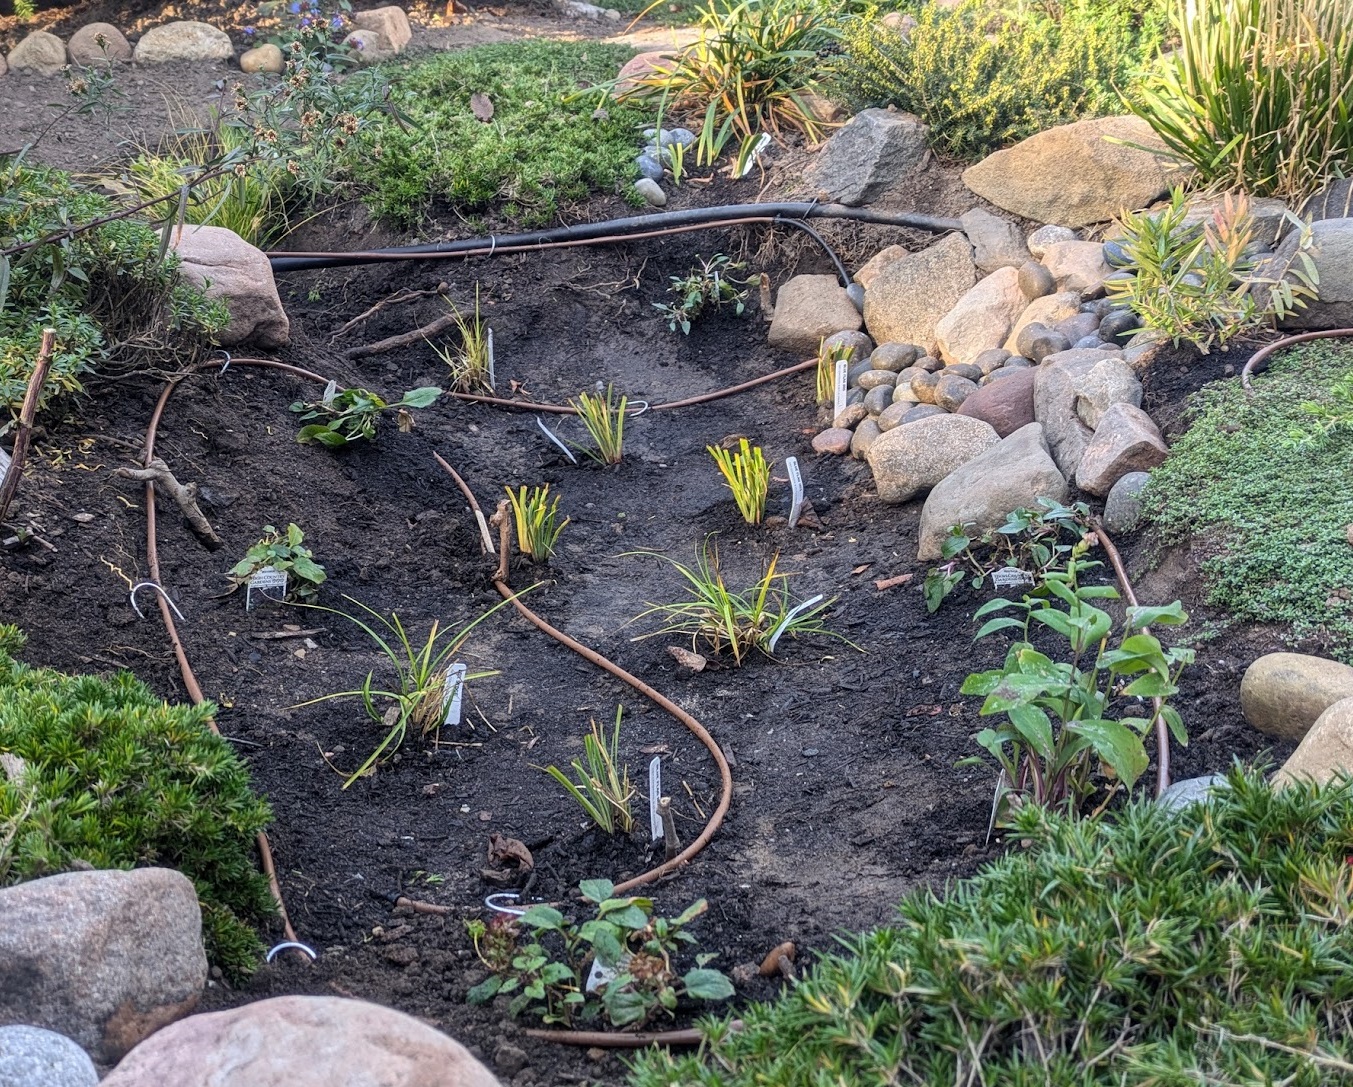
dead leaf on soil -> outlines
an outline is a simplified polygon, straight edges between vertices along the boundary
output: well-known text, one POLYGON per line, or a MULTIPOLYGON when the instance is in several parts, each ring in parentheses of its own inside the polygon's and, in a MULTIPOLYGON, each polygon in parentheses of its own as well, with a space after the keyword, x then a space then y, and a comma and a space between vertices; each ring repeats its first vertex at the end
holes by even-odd
POLYGON ((483 123, 488 123, 494 115, 494 107, 490 99, 481 92, 476 92, 471 95, 470 103, 471 109, 475 117, 483 123))
POLYGON ((670 754, 670 748, 668 744, 664 743, 657 743, 640 748, 640 753, 647 755, 657 755, 670 754))
POLYGON ((865 572, 872 566, 872 563, 865 563, 854 567, 851 571, 851 576, 857 576, 865 572))
POLYGON ((499 867, 512 865, 526 871, 532 870, 534 866, 533 856, 527 847, 520 840, 503 835, 494 831, 489 837, 488 860, 491 865, 499 867))
POLYGON ((708 666, 708 659, 702 655, 678 646, 668 646, 668 651, 674 658, 679 665, 690 669, 697 673, 702 671, 708 666))
POLYGON ((913 573, 907 573, 893 577, 876 580, 874 584, 877 590, 881 592, 902 585, 909 583, 913 577, 913 573))

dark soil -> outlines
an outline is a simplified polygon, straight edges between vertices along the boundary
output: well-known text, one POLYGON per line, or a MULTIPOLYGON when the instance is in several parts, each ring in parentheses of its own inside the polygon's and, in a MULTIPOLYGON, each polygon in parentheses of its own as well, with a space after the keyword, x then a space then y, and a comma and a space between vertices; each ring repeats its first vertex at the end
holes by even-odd
MULTIPOLYGON (((906 892, 969 873, 1004 847, 987 839, 994 777, 989 766, 954 766, 973 752, 978 703, 957 693, 967 673, 1000 663, 1004 642, 973 642, 972 612, 990 594, 963 587, 931 618, 918 591, 925 572, 914 560, 919 504, 881 506, 864 464, 811 454, 817 419, 810 373, 708 405, 633 418, 620 467, 570 466, 544 439, 531 415, 442 399, 402 435, 388 420, 375 442, 339 453, 297 444, 291 402, 319 391, 296 377, 237 366, 187 379, 166 410, 156 448, 182 479, 198 481, 224 549, 207 552, 166 502, 159 507, 161 577, 187 618, 180 628, 194 672, 277 815, 270 835, 295 929, 322 953, 313 968, 279 960, 237 991, 218 978, 203 1004, 208 1010, 284 993, 341 993, 395 1006, 447 1030, 492 1064, 502 1045, 522 1047, 529 1062, 512 1083, 621 1082, 620 1059, 528 1041, 501 1008, 469 1008, 465 990, 484 977, 461 922, 484 914, 487 836, 494 831, 526 842, 537 861, 532 897, 560 901, 585 877, 625 878, 655 865, 643 832, 607 842, 539 767, 577 758, 588 723, 627 710, 621 751, 638 785, 656 753, 686 841, 696 836, 718 800, 718 775, 706 750, 675 721, 504 609, 488 619, 467 644, 465 663, 499 673, 472 684, 464 728, 407 740, 397 757, 344 791, 342 774, 358 766, 382 736, 354 700, 297 705, 389 674, 370 642, 344 617, 271 605, 247 613, 223 575, 268 524, 298 523, 329 574, 323 602, 343 607, 345 594, 424 633, 430 623, 465 624, 499 602, 465 501, 432 458, 435 450, 457 468, 490 511, 507 485, 551 483, 571 521, 548 568, 517 561, 511 579, 543 617, 671 696, 709 728, 733 762, 734 804, 722 829, 689 868, 653 890, 661 909, 675 912, 703 896, 711 907, 694 932, 726 971, 792 939, 808 958, 831 949, 833 933, 886 923, 906 892), (796 595, 835 597, 829 624, 846 640, 783 641, 779 657, 692 673, 679 667, 640 611, 682 595, 680 578, 648 549, 687 563, 714 532, 731 583, 750 583, 776 553, 796 595), (787 529, 788 485, 777 479, 766 527, 744 526, 704 447, 740 434, 762 445, 781 478, 785 456, 799 457, 813 509, 811 525, 787 529), (448 916, 410 914, 391 905, 398 894, 451 907, 448 916), (323 628, 311 641, 258 639, 289 624, 323 628), (907 573, 912 583, 880 592, 873 581, 907 573)), ((716 250, 744 257, 775 280, 831 267, 798 237, 729 230, 595 250, 580 249, 459 264, 411 263, 288 275, 280 285, 292 321, 293 347, 277 357, 389 395, 446 379, 443 365, 427 345, 348 364, 341 348, 411 330, 446 311, 438 299, 387 308, 335 344, 333 331, 380 298, 446 281, 458 303, 472 302, 477 282, 495 335, 498 385, 551 404, 610 380, 632 397, 660 403, 731 385, 798 361, 769 350, 754 290, 748 314, 701 320, 689 338, 669 332, 651 304, 664 299, 667 280, 716 250)), ((169 699, 187 696, 160 622, 135 617, 126 590, 147 575, 143 491, 110 471, 134 460, 160 386, 147 380, 107 384, 50 418, 10 520, 33 524, 46 542, 0 556, 0 614, 29 633, 28 660, 77 672, 129 667, 169 699)), ((1267 632, 1233 631, 1203 645, 1179 703, 1195 742, 1174 757, 1176 777, 1216 771, 1265 747, 1240 717, 1235 696, 1240 670, 1275 640, 1267 632)), ((1149 409, 1171 414, 1189 392, 1241 355, 1193 363, 1162 361, 1147 378, 1149 409)), ((393 240, 348 207, 307 225, 288 247, 322 249, 377 245, 393 240)), ((1174 554, 1138 586, 1144 601, 1197 600, 1186 556, 1174 554)), ((954 173, 935 167, 910 204, 935 215, 963 211, 954 173)), ((829 224, 850 264, 907 234, 829 224)), ((747 191, 685 185, 674 203, 745 201, 747 191)), ((740 989, 738 1000, 771 997, 779 983, 758 980, 740 989)), ((619 200, 601 200, 574 218, 625 214, 619 200)), ((1137 567, 1153 549, 1147 541, 1120 541, 1137 567)), ((456 231, 450 216, 424 234, 456 231)), ((547 422, 581 438, 575 421, 547 422)))

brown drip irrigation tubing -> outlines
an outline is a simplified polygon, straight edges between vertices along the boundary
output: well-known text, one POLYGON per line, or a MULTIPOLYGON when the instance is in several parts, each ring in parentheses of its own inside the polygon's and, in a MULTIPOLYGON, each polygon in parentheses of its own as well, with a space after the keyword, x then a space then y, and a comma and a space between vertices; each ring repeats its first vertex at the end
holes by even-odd
MULTIPOLYGON (((670 402, 649 405, 644 411, 662 411, 688 407, 714 401, 749 390, 760 385, 799 373, 818 365, 818 359, 810 359, 786 368, 766 374, 734 386, 670 402)), ((459 400, 507 408, 548 414, 577 415, 577 409, 568 405, 559 405, 513 400, 470 393, 450 392, 451 396, 459 400)))
POLYGON ((1246 392, 1253 393, 1251 378, 1259 364, 1281 349, 1297 344, 1321 339, 1353 337, 1353 328, 1336 329, 1308 332, 1285 337, 1258 350, 1246 363, 1240 373, 1241 383, 1246 392))
MULTIPOLYGON (((564 1045, 609 1048, 623 1048, 636 1049, 653 1045, 686 1046, 700 1045, 704 1040, 699 1029, 692 1028, 661 1032, 643 1032, 631 1033, 528 1029, 522 1031, 527 1037, 564 1045)), ((743 1029, 743 1021, 734 1019, 729 1025, 729 1029, 736 1032, 743 1029)))
MULTIPOLYGON (((202 689, 192 669, 175 623, 172 610, 163 592, 156 592, 156 600, 187 691, 194 705, 206 701, 202 689)), ((148 465, 153 456, 158 427, 169 399, 182 381, 191 374, 220 366, 215 360, 196 364, 170 379, 159 397, 148 426, 143 447, 143 462, 148 465)), ((284 902, 268 838, 265 832, 259 831, 256 840, 261 862, 282 921, 287 943, 299 943, 284 902)), ((151 579, 157 587, 161 584, 156 531, 155 483, 148 479, 145 485, 147 539, 147 563, 151 579)), ((310 371, 270 360, 254 359, 232 359, 231 364, 268 367, 284 370, 299 376, 324 382, 328 380, 310 371)), ((219 733, 215 720, 210 717, 207 723, 213 732, 219 733)))
MULTIPOLYGON (((1156 797, 1161 796, 1171 785, 1170 737, 1167 723, 1162 715, 1163 700, 1157 695, 1152 700, 1158 750, 1158 767, 1156 797)), ((1139 603, 1120 554, 1105 530, 1101 520, 1097 517, 1091 519, 1091 525, 1122 588, 1124 596, 1131 607, 1138 607, 1139 603)), ((1144 627, 1141 633, 1149 633, 1149 629, 1144 627)))
MULTIPOLYGON (((588 661, 626 683, 686 727, 709 751, 719 770, 721 783, 719 803, 699 836, 675 857, 640 875, 616 885, 613 892, 619 893, 650 883, 684 866, 702 850, 719 828, 731 804, 732 788, 731 769, 717 742, 697 719, 643 681, 598 653, 555 628, 523 604, 507 583, 506 572, 510 548, 508 518, 500 517, 499 566, 494 575, 495 587, 527 621, 588 661)), ((440 456, 437 461, 455 480, 470 502, 478 520, 483 514, 472 492, 455 471, 440 456)))

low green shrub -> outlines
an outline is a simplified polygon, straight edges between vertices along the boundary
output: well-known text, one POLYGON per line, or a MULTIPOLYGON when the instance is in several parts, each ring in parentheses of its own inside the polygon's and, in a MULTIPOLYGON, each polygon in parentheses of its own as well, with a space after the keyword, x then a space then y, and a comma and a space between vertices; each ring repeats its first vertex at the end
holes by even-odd
POLYGON ((586 88, 611 80, 634 51, 597 43, 531 41, 479 47, 438 55, 403 73, 392 72, 394 104, 401 115, 378 118, 352 142, 343 167, 375 212, 404 224, 416 223, 436 198, 468 211, 494 211, 528 226, 550 222, 563 202, 585 199, 595 191, 611 192, 637 175, 633 160, 640 149, 642 127, 655 121, 655 114, 610 102, 600 116, 601 93, 584 93, 586 88), (483 93, 493 105, 492 120, 484 124, 471 111, 471 96, 483 93))
POLYGON ((1054 125, 1122 110, 1117 89, 1129 87, 1159 51, 1166 23, 1164 0, 1070 0, 1005 7, 988 0, 963 0, 956 7, 928 3, 915 10, 916 25, 906 36, 866 15, 848 21, 842 35, 841 54, 830 63, 833 90, 855 108, 892 105, 915 114, 929 126, 933 146, 958 159, 976 159, 1054 125))
POLYGON ((1353 1005, 1353 873, 1345 858, 1353 848, 1353 784, 1346 780, 1322 789, 1300 785, 1274 794, 1260 776, 1236 770, 1207 807, 1180 815, 1145 800, 1126 807, 1115 821, 1069 819, 1032 806, 1019 814, 1016 838, 1029 843, 941 893, 922 891, 903 901, 898 924, 840 940, 845 950, 825 957, 777 1001, 742 1009, 743 1030, 734 1033, 726 1020, 703 1024, 710 1042, 693 1056, 649 1050, 636 1061, 632 1087, 873 1087, 884 1084, 984 1084, 1005 1087, 1090 1087, 1273 1084, 1314 1087, 1346 1078, 1353 1052, 1348 1016, 1353 1005))
POLYGON ((1147 121, 1170 150, 1197 169, 1198 182, 1211 187, 1239 189, 1254 195, 1298 199, 1311 193, 1332 176, 1343 176, 1353 164, 1353 113, 1347 106, 1353 91, 1353 5, 1327 0, 1176 0, 1172 18, 1182 44, 1125 101, 1129 109, 1147 121))
POLYGON ((252 792, 245 766, 227 743, 206 726, 215 707, 169 705, 126 671, 109 678, 65 674, 20 663, 11 656, 24 644, 16 627, 0 626, 0 885, 12 884, 87 865, 99 869, 161 866, 179 869, 194 882, 202 905, 204 936, 210 958, 234 977, 249 975, 256 964, 262 946, 253 926, 272 915, 274 907, 267 882, 254 866, 254 838, 272 817, 267 804, 252 792))
POLYGON ((1170 459, 1153 473, 1142 502, 1162 546, 1188 540, 1199 564, 1208 603, 1225 609, 1236 622, 1286 624, 1294 639, 1316 638, 1337 657, 1353 664, 1353 548, 1348 545, 1347 526, 1353 523, 1353 494, 1347 486, 1348 465, 1353 455, 1353 430, 1341 426, 1307 437, 1317 413, 1306 405, 1348 412, 1337 386, 1353 364, 1353 350, 1327 343, 1298 346, 1274 360, 1269 374, 1256 377, 1252 397, 1236 381, 1209 383, 1196 398, 1193 426, 1173 444, 1170 459))
POLYGON ((224 303, 207 301, 199 291, 180 280, 176 256, 160 257, 160 234, 142 223, 125 219, 28 248, 22 246, 114 212, 114 203, 60 171, 14 159, 0 159, 0 253, 17 248, 10 258, 0 255, 0 409, 16 410, 26 387, 44 327, 57 329, 57 346, 44 398, 81 390, 83 376, 98 367, 149 366, 158 357, 190 352, 207 336, 224 327, 228 317, 224 303))

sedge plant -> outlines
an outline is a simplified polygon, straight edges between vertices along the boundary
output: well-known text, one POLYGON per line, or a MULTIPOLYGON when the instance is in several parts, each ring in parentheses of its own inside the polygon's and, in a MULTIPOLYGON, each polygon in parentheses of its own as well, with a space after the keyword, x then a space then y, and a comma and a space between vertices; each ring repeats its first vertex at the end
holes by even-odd
POLYGON ((567 516, 562 522, 558 520, 559 495, 549 501, 549 484, 528 489, 523 484, 515 493, 511 487, 505 488, 514 516, 519 551, 538 562, 546 561, 553 553, 559 536, 570 521, 567 516))
POLYGON ((708 446, 707 450, 723 475, 741 514, 748 524, 757 525, 763 521, 770 480, 770 467, 759 446, 752 446, 746 438, 739 438, 739 450, 735 452, 716 446, 708 446))
POLYGON ((381 741, 356 771, 347 777, 342 788, 346 789, 399 749, 412 726, 423 736, 437 731, 445 717, 445 704, 454 694, 454 686, 498 674, 495 670, 449 675, 456 655, 462 648, 475 628, 511 601, 505 599, 459 629, 444 628, 435 619, 421 643, 414 641, 398 613, 392 611, 388 617, 348 595, 343 598, 369 616, 372 622, 340 609, 306 604, 346 619, 365 632, 392 667, 395 681, 388 687, 377 687, 374 669, 359 688, 329 694, 298 704, 293 709, 344 698, 359 697, 369 718, 387 730, 381 741))
POLYGON ((453 388, 459 392, 493 392, 492 336, 486 321, 481 317, 479 288, 476 284, 473 314, 467 315, 448 298, 447 303, 452 309, 459 338, 459 344, 432 344, 433 348, 446 364, 451 374, 453 388))
POLYGON ((677 634, 690 637, 693 649, 702 644, 715 654, 731 653, 734 665, 742 665, 754 649, 772 657, 779 636, 825 635, 842 638, 826 627, 822 617, 836 600, 811 599, 795 605, 787 587, 788 574, 777 572, 778 555, 772 557, 763 573, 748 589, 739 592, 727 587, 716 545, 712 537, 705 540, 692 566, 651 552, 635 552, 664 559, 683 577, 692 593, 687 599, 662 603, 649 603, 637 619, 656 614, 664 620, 661 628, 634 640, 677 634))
POLYGON ((593 719, 590 723, 590 733, 583 738, 584 754, 583 759, 574 759, 571 764, 576 781, 556 766, 540 768, 561 785, 583 810, 596 826, 607 834, 630 833, 634 824, 631 803, 635 792, 628 775, 628 770, 619 755, 619 741, 624 707, 618 705, 613 727, 608 738, 604 729, 593 719))
POLYGON ((818 362, 816 369, 816 400, 818 404, 833 404, 835 394, 835 374, 837 362, 849 361, 854 348, 846 344, 826 345, 825 340, 820 343, 818 362))
POLYGON ((622 459, 624 422, 628 399, 622 395, 617 400, 613 385, 608 384, 603 395, 599 390, 596 394, 581 392, 576 401, 571 399, 567 402, 577 413, 592 438, 595 448, 570 443, 594 460, 605 465, 619 464, 622 459))

